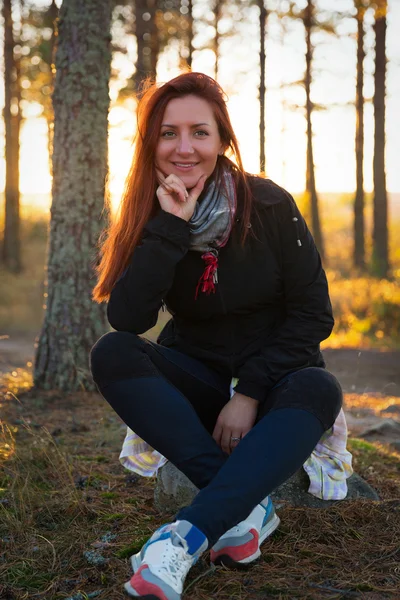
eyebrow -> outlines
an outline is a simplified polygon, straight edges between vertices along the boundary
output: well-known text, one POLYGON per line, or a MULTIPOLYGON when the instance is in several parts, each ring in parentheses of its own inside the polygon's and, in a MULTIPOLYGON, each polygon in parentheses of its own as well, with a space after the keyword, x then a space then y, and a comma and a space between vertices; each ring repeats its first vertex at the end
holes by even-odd
MULTIPOLYGON (((207 126, 211 126, 207 123, 203 122, 204 123, 199 123, 191 125, 192 128, 196 128, 197 127, 206 125, 207 126)), ((162 124, 161 127, 177 128, 176 127, 178 126, 171 124, 162 124)))

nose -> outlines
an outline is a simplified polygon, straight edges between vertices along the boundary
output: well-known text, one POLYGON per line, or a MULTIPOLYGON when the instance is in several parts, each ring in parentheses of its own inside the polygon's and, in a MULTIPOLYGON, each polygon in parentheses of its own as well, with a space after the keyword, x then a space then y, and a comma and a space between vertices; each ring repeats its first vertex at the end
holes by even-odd
POLYGON ((178 152, 181 154, 191 154, 195 151, 194 150, 191 143, 190 137, 187 135, 181 135, 178 146, 178 152))

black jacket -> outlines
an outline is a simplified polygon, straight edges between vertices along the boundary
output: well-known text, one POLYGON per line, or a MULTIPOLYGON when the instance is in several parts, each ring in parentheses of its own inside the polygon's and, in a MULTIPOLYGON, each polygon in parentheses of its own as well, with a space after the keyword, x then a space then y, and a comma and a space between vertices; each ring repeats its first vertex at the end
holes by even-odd
POLYGON ((312 237, 291 196, 272 181, 248 176, 261 221, 253 214, 250 224, 258 239, 248 237, 244 249, 239 242, 243 194, 238 190, 238 207, 235 224, 227 244, 219 253, 218 281, 215 293, 208 295, 200 292, 195 301, 195 290, 205 266, 201 253, 189 250, 189 226, 186 221, 161 210, 146 226, 141 244, 136 248, 129 266, 113 288, 108 306, 108 319, 113 328, 138 334, 145 332, 156 324, 159 310, 163 301, 173 316, 159 336, 158 342, 193 356, 223 374, 239 378, 235 391, 262 401, 275 383, 290 372, 309 366, 325 367, 318 344, 330 335, 334 323, 326 278, 312 237))

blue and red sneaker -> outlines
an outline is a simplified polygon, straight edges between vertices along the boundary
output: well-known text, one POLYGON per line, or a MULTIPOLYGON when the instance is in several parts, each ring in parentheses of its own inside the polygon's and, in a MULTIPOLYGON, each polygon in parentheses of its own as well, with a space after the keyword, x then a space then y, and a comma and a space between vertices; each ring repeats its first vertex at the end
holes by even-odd
POLYGON ((261 556, 260 546, 278 527, 280 520, 276 513, 271 499, 268 496, 263 504, 258 504, 246 519, 226 532, 216 543, 211 549, 210 554, 211 562, 216 565, 223 565, 229 568, 244 568, 261 556))
POLYGON ((133 597, 148 600, 180 600, 182 594, 184 581, 189 570, 197 561, 200 555, 207 549, 208 541, 204 534, 192 524, 183 520, 162 526, 155 532, 139 552, 131 557, 131 561, 134 573, 130 581, 125 584, 125 590, 133 597))

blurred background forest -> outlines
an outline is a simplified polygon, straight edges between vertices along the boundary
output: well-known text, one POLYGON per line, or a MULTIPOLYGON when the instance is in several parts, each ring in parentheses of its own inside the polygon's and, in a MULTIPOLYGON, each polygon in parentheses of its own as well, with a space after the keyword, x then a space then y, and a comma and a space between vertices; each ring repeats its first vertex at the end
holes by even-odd
MULTIPOLYGON (((336 320, 334 333, 326 344, 331 347, 396 348, 400 341, 400 174, 398 166, 400 119, 400 52, 396 37, 400 21, 400 3, 396 0, 271 0, 267 2, 251 0, 129 0, 112 2, 110 101, 108 117, 108 166, 107 187, 114 211, 117 207, 132 155, 132 142, 135 132, 136 93, 144 76, 152 75, 162 82, 189 67, 216 77, 229 96, 229 108, 248 172, 263 172, 294 194, 313 232, 327 269, 336 320)), ((52 151, 54 124, 52 97, 55 74, 55 52, 60 1, 4 0, 2 14, 3 81, 0 172, 1 204, 0 225, 1 260, 0 333, 32 338, 40 331, 47 294, 44 284, 52 179, 52 151)))

